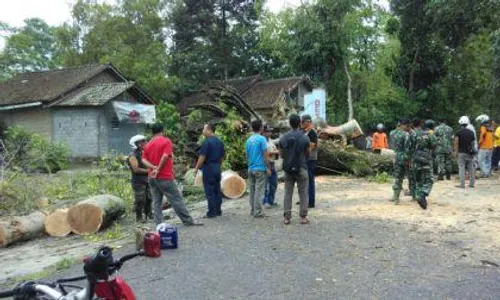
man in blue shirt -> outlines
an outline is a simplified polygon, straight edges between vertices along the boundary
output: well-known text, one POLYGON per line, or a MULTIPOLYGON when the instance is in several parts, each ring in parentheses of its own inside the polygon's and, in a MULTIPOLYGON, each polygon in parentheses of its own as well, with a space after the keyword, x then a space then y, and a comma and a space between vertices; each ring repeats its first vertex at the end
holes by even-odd
POLYGON ((214 124, 207 124, 204 126, 203 133, 205 139, 199 152, 199 157, 195 169, 195 176, 200 168, 202 168, 203 174, 203 183, 208 205, 208 210, 204 218, 213 218, 217 216, 221 216, 222 212, 221 207, 222 203, 221 180, 221 166, 225 153, 223 143, 214 134, 215 128, 214 124))
POLYGON ((263 131, 263 124, 259 119, 252 122, 253 135, 246 140, 246 152, 248 163, 248 171, 249 191, 250 193, 249 200, 251 211, 251 215, 258 218, 263 216, 261 203, 265 193, 265 188, 267 177, 271 175, 270 157, 267 148, 267 139, 262 135, 263 131))

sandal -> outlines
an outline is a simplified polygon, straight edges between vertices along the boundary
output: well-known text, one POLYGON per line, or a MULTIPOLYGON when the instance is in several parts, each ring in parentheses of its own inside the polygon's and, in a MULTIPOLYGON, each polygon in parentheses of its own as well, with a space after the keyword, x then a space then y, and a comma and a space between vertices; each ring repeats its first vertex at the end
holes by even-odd
POLYGON ((290 219, 284 219, 283 223, 286 225, 289 225, 291 223, 290 219))
POLYGON ((303 217, 302 219, 301 217, 300 224, 304 224, 302 225, 307 224, 309 223, 309 220, 305 217, 303 217))

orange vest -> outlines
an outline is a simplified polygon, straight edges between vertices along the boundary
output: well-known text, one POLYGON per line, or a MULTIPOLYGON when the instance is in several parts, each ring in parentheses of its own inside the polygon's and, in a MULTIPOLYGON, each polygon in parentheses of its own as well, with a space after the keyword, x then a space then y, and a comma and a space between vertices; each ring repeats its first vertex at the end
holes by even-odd
POLYGON ((373 134, 372 141, 372 149, 376 150, 379 149, 389 149, 388 142, 386 133, 382 132, 376 132, 373 134))
POLYGON ((491 129, 492 128, 488 128, 485 126, 481 126, 480 130, 479 147, 481 149, 492 149, 493 147, 493 133, 491 129))

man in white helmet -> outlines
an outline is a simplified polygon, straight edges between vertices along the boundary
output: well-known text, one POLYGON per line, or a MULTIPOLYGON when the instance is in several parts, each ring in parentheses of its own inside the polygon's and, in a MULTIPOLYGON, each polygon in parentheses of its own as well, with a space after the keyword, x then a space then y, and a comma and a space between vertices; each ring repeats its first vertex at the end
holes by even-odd
POLYGON ((389 148, 387 134, 383 131, 385 130, 385 126, 381 123, 377 125, 377 132, 374 133, 372 137, 372 146, 373 152, 380 154, 381 150, 383 149, 387 149, 389 148))
POLYGON ((478 160, 482 178, 488 178, 491 173, 491 162, 493 146, 493 131, 491 125, 490 118, 486 115, 480 115, 476 120, 481 124, 480 128, 479 143, 478 141, 479 147, 478 160))
POLYGON ((136 135, 131 138, 129 143, 133 150, 129 155, 127 162, 132 173, 131 182, 134 193, 135 202, 134 203, 134 208, 137 222, 143 222, 147 219, 153 219, 152 210, 152 200, 148 180, 148 170, 142 161, 142 150, 147 141, 145 136, 141 135, 136 135))
POLYGON ((454 143, 454 154, 458 161, 460 182, 459 188, 465 188, 465 174, 467 169, 470 175, 469 176, 470 178, 469 187, 473 188, 475 183, 475 174, 474 157, 477 152, 477 149, 475 145, 476 138, 475 137, 475 132, 468 128, 470 124, 468 117, 462 116, 459 120, 460 130, 456 133, 454 143))

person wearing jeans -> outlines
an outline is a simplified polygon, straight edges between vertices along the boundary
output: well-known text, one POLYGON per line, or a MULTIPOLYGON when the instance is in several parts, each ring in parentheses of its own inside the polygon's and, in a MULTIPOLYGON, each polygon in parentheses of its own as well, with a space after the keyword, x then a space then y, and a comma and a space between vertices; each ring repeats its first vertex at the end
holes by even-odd
POLYGON ((315 181, 316 169, 318 153, 318 136, 316 132, 313 127, 313 122, 311 116, 306 114, 302 116, 302 126, 306 134, 310 141, 309 152, 307 159, 308 180, 309 180, 308 186, 309 208, 315 208, 315 181))
POLYGON ((475 148, 475 136, 473 132, 467 128, 468 124, 468 118, 462 116, 459 121, 461 128, 455 136, 454 147, 455 151, 454 152, 458 160, 459 172, 460 184, 457 188, 465 188, 465 178, 466 170, 468 170, 470 179, 469 186, 473 188, 475 184, 475 176, 474 155, 476 151, 475 148))
POLYGON ((264 134, 267 140, 267 149, 270 155, 270 159, 271 175, 267 177, 267 181, 265 191, 265 195, 263 201, 265 208, 270 208, 275 205, 277 205, 275 202, 275 196, 277 188, 278 183, 278 179, 276 170, 275 166, 275 162, 279 155, 279 151, 278 150, 271 139, 272 130, 269 126, 265 126, 264 134))
POLYGON ((490 176, 491 172, 492 153, 493 145, 493 134, 489 118, 485 118, 482 122, 480 129, 479 144, 479 151, 478 156, 479 166, 481 170, 481 177, 486 178, 490 176))
POLYGON ((263 131, 263 124, 259 119, 252 122, 253 135, 248 138, 245 145, 248 162, 248 175, 249 197, 249 202, 252 216, 256 218, 264 217, 261 203, 264 197, 267 177, 271 175, 271 170, 269 154, 267 150, 267 143, 266 138, 262 135, 263 131))
POLYGON ((300 206, 299 215, 301 219, 299 223, 304 224, 310 223, 307 217, 308 213, 309 199, 308 190, 309 180, 306 161, 306 157, 308 156, 310 147, 310 140, 304 133, 299 130, 301 120, 298 115, 294 114, 290 116, 289 121, 292 130, 280 138, 279 144, 283 160, 283 168, 285 172, 284 216, 284 224, 287 225, 291 222, 292 201, 294 186, 296 182, 299 194, 299 202, 300 206))
POLYGON ((153 124, 152 129, 153 137, 149 143, 143 148, 142 161, 149 171, 148 175, 153 200, 154 216, 154 220, 157 225, 163 222, 162 205, 163 194, 166 196, 172 207, 185 226, 204 224, 194 220, 189 213, 185 205, 184 200, 174 180, 173 163, 173 146, 171 140, 163 135, 163 125, 159 124, 153 124))

